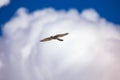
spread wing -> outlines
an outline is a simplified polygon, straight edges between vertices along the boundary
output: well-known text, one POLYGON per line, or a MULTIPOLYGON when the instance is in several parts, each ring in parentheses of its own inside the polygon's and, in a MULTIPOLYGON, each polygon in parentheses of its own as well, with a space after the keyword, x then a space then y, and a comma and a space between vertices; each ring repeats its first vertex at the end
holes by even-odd
POLYGON ((42 42, 53 40, 52 39, 51 37, 50 37, 46 38, 43 39, 39 41, 42 42))
POLYGON ((63 33, 65 34, 60 34, 54 36, 56 37, 62 37, 68 35, 70 33, 63 33))

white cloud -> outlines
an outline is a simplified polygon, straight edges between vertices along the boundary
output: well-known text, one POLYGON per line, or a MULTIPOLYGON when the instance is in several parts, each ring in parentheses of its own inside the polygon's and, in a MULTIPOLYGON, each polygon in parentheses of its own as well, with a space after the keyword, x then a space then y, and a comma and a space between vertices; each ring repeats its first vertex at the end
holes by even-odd
POLYGON ((81 15, 87 20, 91 21, 95 21, 94 22, 98 20, 99 20, 99 15, 96 13, 95 12, 93 9, 88 9, 90 10, 84 10, 81 15))
POLYGON ((0 8, 4 6, 9 4, 10 2, 10 0, 0 0, 0 8))
POLYGON ((57 11, 53 9, 49 8, 50 9, 39 10, 32 13, 31 14, 27 13, 27 10, 23 8, 20 8, 17 12, 16 16, 11 19, 10 21, 5 24, 3 31, 3 37, 0 42, 1 46, 0 50, 2 56, 1 59, 1 63, 5 66, 1 68, 0 75, 1 80, 119 80, 120 78, 119 73, 120 75, 120 34, 119 30, 120 25, 116 25, 107 21, 99 16, 95 11, 91 9, 85 10, 81 13, 73 9, 67 12, 63 10, 64 11, 57 11), (60 33, 64 33, 68 31, 69 35, 62 38, 65 40, 62 42, 57 41, 53 41, 42 43, 39 42, 40 39, 56 34, 60 33))

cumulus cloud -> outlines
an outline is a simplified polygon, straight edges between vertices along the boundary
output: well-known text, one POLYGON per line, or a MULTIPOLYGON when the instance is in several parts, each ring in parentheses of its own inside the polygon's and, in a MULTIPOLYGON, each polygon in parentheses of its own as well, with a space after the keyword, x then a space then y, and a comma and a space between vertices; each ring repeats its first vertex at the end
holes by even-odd
POLYGON ((10 2, 10 0, 0 0, 0 8, 4 6, 9 4, 10 2))
POLYGON ((20 8, 16 13, 16 15, 8 22, 4 25, 3 32, 3 36, 0 40, 0 59, 0 65, 3 64, 0 68, 0 80, 120 80, 120 75, 119 77, 120 71, 120 28, 119 30, 120 25, 117 25, 113 23, 111 23, 100 17, 98 13, 94 10, 93 9, 89 9, 85 10, 81 13, 74 9, 72 9, 68 11, 60 10, 62 11, 57 11, 51 8, 36 11, 32 13, 28 13, 26 9, 24 8, 20 8), (65 40, 63 42, 55 41, 55 40, 48 42, 39 42, 40 39, 53 35, 61 33, 65 33, 66 31, 70 34, 62 38, 65 40))

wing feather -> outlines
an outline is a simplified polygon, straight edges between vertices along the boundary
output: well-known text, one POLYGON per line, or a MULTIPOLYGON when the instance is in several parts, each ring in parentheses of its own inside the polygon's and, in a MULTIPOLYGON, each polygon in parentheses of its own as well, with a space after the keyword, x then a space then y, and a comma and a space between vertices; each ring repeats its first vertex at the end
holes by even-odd
POLYGON ((56 37, 62 37, 68 35, 70 33, 63 33, 65 34, 60 34, 54 36, 56 37))
POLYGON ((53 40, 52 39, 51 37, 50 37, 46 38, 43 39, 39 41, 42 42, 53 40))

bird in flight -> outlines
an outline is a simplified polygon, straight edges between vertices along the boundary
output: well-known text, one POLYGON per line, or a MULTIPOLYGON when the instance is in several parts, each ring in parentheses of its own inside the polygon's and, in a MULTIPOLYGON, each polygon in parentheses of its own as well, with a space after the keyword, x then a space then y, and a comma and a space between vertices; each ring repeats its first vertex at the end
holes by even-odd
POLYGON ((42 42, 53 40, 63 41, 63 39, 58 38, 61 37, 68 35, 70 33, 65 33, 63 34, 56 34, 58 35, 48 37, 41 40, 39 41, 42 42))

